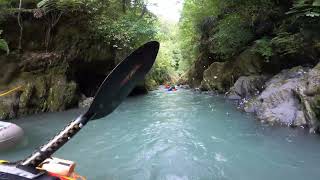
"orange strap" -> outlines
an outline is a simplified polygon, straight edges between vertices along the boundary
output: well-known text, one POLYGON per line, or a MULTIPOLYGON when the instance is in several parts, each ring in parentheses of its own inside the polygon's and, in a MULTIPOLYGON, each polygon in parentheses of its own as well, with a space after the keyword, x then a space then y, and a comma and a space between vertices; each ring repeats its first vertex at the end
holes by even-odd
POLYGON ((66 176, 62 176, 58 174, 52 173, 49 172, 50 175, 53 176, 60 178, 62 180, 86 180, 86 178, 82 176, 81 176, 78 174, 74 172, 70 177, 66 176))
POLYGON ((86 180, 86 178, 74 172, 72 175, 73 178, 81 180, 86 180))

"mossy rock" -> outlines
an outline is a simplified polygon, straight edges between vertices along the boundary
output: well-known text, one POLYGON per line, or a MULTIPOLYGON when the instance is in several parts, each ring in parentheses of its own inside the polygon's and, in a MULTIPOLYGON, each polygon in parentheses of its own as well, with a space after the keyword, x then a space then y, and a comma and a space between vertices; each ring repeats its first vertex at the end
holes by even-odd
POLYGON ((38 98, 45 98, 47 94, 48 85, 47 83, 47 79, 44 77, 38 77, 35 81, 34 83, 36 91, 36 94, 38 98))
POLYGON ((320 122, 320 94, 315 96, 314 95, 313 100, 311 104, 311 107, 315 114, 318 121, 320 122))
POLYGON ((210 66, 204 73, 203 77, 203 81, 201 83, 201 89, 204 90, 213 90, 222 93, 226 91, 225 83, 225 79, 229 77, 227 76, 231 73, 226 73, 226 63, 222 62, 215 62, 210 65, 210 66))
POLYGON ((206 54, 205 53, 201 53, 198 58, 191 67, 187 73, 188 85, 189 85, 194 88, 201 86, 201 82, 203 81, 204 77, 204 73, 210 66, 213 62, 212 63, 212 59, 208 58, 206 54))
POLYGON ((10 108, 2 103, 0 101, 0 120, 4 120, 8 119, 8 118, 10 114, 10 108))
POLYGON ((24 111, 26 111, 26 109, 30 103, 32 96, 34 92, 35 88, 33 83, 27 83, 27 84, 24 88, 24 90, 20 97, 19 109, 23 111, 23 112, 20 113, 24 114, 24 111))
POLYGON ((251 47, 241 53, 235 60, 233 64, 233 74, 239 76, 243 76, 260 75, 263 71, 264 63, 264 58, 253 51, 253 50, 251 49, 255 47, 251 47))
POLYGON ((47 102, 49 112, 50 111, 61 111, 75 106, 78 102, 79 97, 77 95, 77 84, 74 82, 68 82, 63 78, 55 78, 55 79, 51 81, 52 85, 49 91, 47 102))

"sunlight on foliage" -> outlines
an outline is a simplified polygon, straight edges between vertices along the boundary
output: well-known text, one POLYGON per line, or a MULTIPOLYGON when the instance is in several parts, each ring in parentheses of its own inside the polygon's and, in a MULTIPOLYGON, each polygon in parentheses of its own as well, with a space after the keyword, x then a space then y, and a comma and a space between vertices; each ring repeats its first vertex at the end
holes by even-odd
POLYGON ((161 45, 160 51, 159 51, 156 62, 153 68, 150 73, 149 73, 152 78, 153 79, 159 84, 174 82, 177 77, 177 72, 180 73, 179 64, 181 61, 181 55, 180 48, 178 40, 177 42, 178 29, 177 25, 166 22, 164 20, 160 20, 160 22, 158 22, 158 33, 156 38, 160 41, 161 45))

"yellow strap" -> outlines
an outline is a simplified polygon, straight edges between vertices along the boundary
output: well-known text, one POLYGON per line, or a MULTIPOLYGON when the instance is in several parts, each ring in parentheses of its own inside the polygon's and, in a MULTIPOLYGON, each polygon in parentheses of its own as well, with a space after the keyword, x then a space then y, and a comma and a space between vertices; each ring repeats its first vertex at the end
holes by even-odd
POLYGON ((8 163, 8 161, 4 160, 0 160, 0 164, 8 163))
POLYGON ((8 95, 22 88, 22 86, 19 86, 6 92, 0 94, 0 97, 8 95))

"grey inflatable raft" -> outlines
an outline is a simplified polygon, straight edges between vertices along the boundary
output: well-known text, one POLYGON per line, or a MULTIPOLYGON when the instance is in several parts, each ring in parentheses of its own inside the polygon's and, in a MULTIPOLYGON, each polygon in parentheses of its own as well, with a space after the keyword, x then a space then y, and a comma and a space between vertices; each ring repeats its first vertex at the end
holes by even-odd
POLYGON ((18 126, 12 123, 4 122, 0 121, 0 150, 4 150, 15 146, 22 140, 24 133, 22 129, 18 126))

